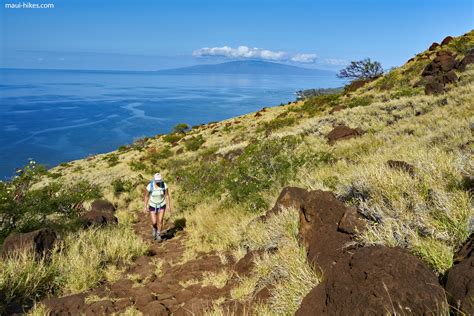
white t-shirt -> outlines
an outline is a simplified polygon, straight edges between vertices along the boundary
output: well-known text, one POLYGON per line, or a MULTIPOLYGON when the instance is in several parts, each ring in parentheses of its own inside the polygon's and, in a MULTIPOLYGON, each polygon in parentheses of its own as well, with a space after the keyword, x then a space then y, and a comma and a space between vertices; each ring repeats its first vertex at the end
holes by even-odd
MULTIPOLYGON (((153 182, 153 186, 154 186, 153 190, 150 195, 149 202, 149 206, 153 207, 154 208, 160 208, 166 205, 165 194, 167 189, 167 185, 164 181, 164 189, 158 186, 157 186, 155 182, 153 182)), ((151 184, 150 182, 147 186, 148 193, 149 192, 151 191, 151 184)))

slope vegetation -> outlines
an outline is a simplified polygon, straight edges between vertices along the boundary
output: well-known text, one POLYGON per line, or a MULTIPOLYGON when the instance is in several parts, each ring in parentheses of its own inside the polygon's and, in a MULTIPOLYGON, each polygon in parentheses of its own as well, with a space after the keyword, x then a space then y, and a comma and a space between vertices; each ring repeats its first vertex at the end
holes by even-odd
MULTIPOLYGON (((105 242, 91 242, 82 251, 76 248, 77 237, 98 232, 104 229, 64 232, 61 236, 66 249, 53 254, 58 260, 37 262, 32 258, 12 258, 2 261, 1 292, 13 301, 24 294, 36 301, 48 296, 75 295, 76 311, 97 313, 103 305, 106 313, 150 314, 151 302, 162 314, 292 314, 315 310, 301 305, 304 298, 321 284, 328 284, 330 275, 321 263, 310 259, 312 244, 302 225, 309 208, 286 201, 284 187, 298 187, 307 192, 331 191, 340 203, 356 212, 360 225, 355 229, 349 228, 348 246, 384 253, 379 247, 386 246, 396 250, 390 255, 413 258, 422 265, 418 270, 430 279, 444 279, 457 261, 455 255, 473 233, 472 180, 474 172, 472 139, 474 98, 474 72, 473 63, 474 30, 462 36, 443 41, 379 78, 336 94, 323 95, 282 106, 264 108, 259 111, 224 121, 195 126, 188 133, 176 133, 143 139, 110 153, 68 163, 49 170, 31 189, 39 189, 59 181, 69 182, 85 181, 99 187, 103 196, 117 206, 119 225, 107 229, 105 242), (148 239, 147 215, 142 212, 144 187, 156 171, 162 172, 171 189, 174 212, 167 220, 167 228, 186 226, 158 247, 148 239), (80 273, 64 272, 63 253, 75 251, 77 265, 88 260, 86 256, 127 236, 125 232, 135 232, 121 252, 95 260, 98 264, 91 282, 75 285, 80 273), (37 288, 19 289, 13 281, 20 275, 27 279, 38 267, 49 269, 63 268, 35 278, 37 288), (120 286, 138 288, 137 293, 119 292, 120 286), (60 284, 52 289, 39 286, 52 280, 60 284), (138 302, 138 294, 154 295, 146 302, 138 302), (157 288, 162 280, 170 288, 157 288), (144 251, 144 243, 153 251, 144 251)), ((32 313, 71 311, 71 303, 50 299, 36 306, 32 313)), ((469 305, 447 299, 452 308, 469 313, 469 305)), ((447 312, 443 291, 437 313, 447 312)), ((397 306, 388 306, 387 312, 398 312, 397 306)), ((350 259, 355 264, 361 260, 355 256, 350 259)), ((336 312, 327 306, 325 312, 336 312)))

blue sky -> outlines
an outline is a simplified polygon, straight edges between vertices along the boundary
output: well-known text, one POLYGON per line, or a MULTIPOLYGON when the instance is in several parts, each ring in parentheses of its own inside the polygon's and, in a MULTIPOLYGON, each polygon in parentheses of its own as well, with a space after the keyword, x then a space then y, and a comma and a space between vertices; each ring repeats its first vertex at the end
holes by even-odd
POLYGON ((381 61, 385 68, 400 65, 415 54, 425 49, 434 41, 440 42, 447 35, 461 35, 474 28, 473 0, 395 0, 325 0, 321 1, 309 0, 222 0, 218 1, 204 0, 153 0, 100 0, 27 0, 32 3, 54 3, 54 9, 6 9, 4 3, 17 3, 18 0, 1 0, 0 17, 1 35, 0 67, 33 68, 151 70, 239 59, 263 59, 314 68, 341 68, 347 61, 369 57, 381 61))

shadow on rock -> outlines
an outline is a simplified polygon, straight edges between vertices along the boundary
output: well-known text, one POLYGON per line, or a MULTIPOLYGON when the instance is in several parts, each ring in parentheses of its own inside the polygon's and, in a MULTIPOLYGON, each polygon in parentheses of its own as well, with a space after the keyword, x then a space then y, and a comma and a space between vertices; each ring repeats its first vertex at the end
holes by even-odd
POLYGON ((185 228, 186 224, 186 219, 184 218, 180 218, 175 220, 173 226, 161 234, 162 239, 167 240, 171 239, 175 236, 177 232, 181 231, 185 228))

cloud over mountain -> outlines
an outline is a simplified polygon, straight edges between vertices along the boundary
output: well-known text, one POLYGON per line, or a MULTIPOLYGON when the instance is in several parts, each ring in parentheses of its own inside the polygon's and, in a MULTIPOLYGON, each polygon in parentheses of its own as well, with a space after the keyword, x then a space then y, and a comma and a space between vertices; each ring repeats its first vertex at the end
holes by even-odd
POLYGON ((316 54, 295 54, 292 58, 291 56, 291 61, 301 63, 312 63, 316 62, 317 56, 316 54))
POLYGON ((239 46, 235 48, 227 46, 220 47, 206 47, 198 49, 193 52, 193 57, 220 57, 236 59, 254 59, 272 61, 288 61, 298 63, 314 63, 317 58, 317 54, 306 54, 304 53, 292 54, 282 51, 275 51, 253 47, 243 46, 239 46))

